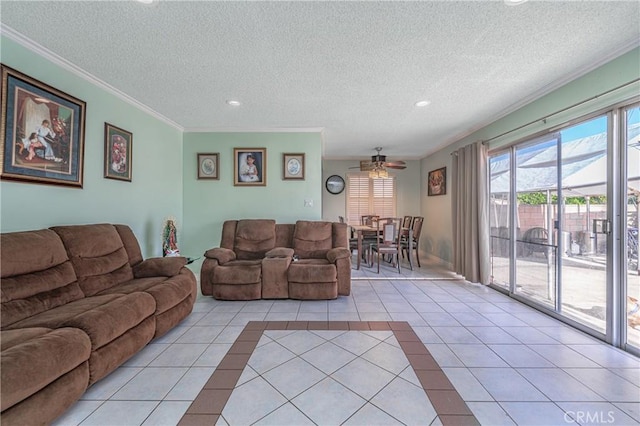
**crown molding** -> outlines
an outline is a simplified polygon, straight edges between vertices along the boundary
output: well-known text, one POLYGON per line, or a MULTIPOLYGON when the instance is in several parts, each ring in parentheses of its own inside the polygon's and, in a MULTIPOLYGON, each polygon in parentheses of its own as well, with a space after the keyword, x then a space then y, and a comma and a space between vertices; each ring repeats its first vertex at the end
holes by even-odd
POLYGON ((192 128, 186 128, 182 131, 186 133, 319 133, 323 133, 325 127, 305 127, 295 128, 297 127, 253 128, 227 127, 217 127, 205 128, 196 127, 192 128))
POLYGON ((92 84, 110 93, 131 105, 176 129, 183 132, 184 128, 175 122, 152 109, 128 95, 89 73, 81 68, 51 51, 8 26, 4 24, 0 24, 0 35, 4 36, 42 57, 92 84))

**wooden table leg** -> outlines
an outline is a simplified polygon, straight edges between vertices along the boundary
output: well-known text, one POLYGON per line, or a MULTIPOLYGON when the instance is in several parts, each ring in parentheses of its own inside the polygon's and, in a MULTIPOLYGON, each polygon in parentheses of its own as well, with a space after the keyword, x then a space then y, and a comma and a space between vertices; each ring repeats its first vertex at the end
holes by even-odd
POLYGON ((413 270, 412 257, 413 236, 413 231, 409 230, 407 242, 407 253, 409 261, 410 266, 410 270, 413 270))
POLYGON ((360 268, 362 252, 362 233, 361 231, 357 231, 357 265, 356 269, 359 270, 360 268))

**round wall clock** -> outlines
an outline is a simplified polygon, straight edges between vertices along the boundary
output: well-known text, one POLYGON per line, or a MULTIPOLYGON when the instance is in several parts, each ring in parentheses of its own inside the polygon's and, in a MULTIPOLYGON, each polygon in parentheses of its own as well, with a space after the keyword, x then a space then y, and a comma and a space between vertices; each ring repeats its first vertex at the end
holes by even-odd
POLYGON ((341 176, 337 175, 333 175, 328 177, 325 185, 328 192, 332 194, 339 194, 345 189, 345 184, 344 180, 341 176))

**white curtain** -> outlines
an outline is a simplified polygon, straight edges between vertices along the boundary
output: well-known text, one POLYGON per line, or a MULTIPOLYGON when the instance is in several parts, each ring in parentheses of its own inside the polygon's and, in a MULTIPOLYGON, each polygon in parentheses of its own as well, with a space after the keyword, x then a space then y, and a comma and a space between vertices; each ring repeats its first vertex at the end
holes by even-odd
POLYGON ((459 149, 452 154, 452 186, 453 262, 455 272, 465 277, 468 281, 489 284, 490 274, 490 249, 488 215, 487 149, 480 141, 459 149))

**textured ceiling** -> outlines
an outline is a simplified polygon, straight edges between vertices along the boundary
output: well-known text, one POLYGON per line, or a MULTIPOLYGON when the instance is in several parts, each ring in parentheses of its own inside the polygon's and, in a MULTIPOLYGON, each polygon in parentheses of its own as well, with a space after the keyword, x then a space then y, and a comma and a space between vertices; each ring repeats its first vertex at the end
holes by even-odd
POLYGON ((343 2, 262 2, 162 1, 148 6, 134 1, 1 1, 0 18, 3 25, 40 45, 189 131, 263 131, 289 129, 323 129, 324 158, 364 158, 374 154, 373 147, 382 146, 389 159, 417 159, 449 144, 585 72, 639 45, 640 35, 640 1, 531 1, 512 7, 501 1, 343 2), (413 103, 426 98, 432 104, 418 109, 413 103), (238 99, 243 105, 234 108, 226 104, 227 99, 238 99))

